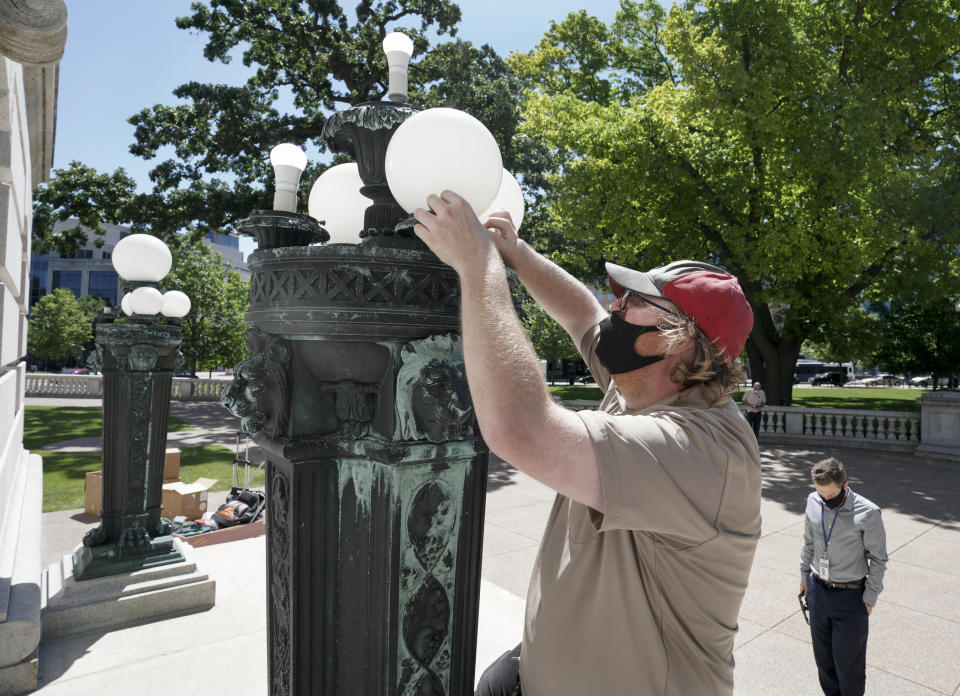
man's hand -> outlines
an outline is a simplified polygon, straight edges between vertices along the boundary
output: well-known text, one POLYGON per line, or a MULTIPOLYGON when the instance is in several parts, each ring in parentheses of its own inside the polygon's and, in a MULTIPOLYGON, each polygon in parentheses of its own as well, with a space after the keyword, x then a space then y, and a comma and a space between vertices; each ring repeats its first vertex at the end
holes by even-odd
POLYGON ((414 227, 414 231, 440 259, 462 275, 464 271, 477 264, 493 243, 491 232, 482 225, 468 202, 453 191, 443 191, 440 196, 430 195, 427 200, 430 210, 419 208, 413 212, 419 224, 414 227))
POLYGON ((488 219, 482 224, 491 231, 493 240, 505 264, 516 270, 518 256, 520 252, 520 241, 510 213, 505 210, 499 210, 492 213, 488 219))
POLYGON ((808 597, 808 588, 806 584, 802 584, 800 590, 800 591, 806 600, 808 597))
POLYGON ((869 617, 870 613, 871 615, 872 610, 872 606, 866 603, 864 603, 865 606, 869 617))

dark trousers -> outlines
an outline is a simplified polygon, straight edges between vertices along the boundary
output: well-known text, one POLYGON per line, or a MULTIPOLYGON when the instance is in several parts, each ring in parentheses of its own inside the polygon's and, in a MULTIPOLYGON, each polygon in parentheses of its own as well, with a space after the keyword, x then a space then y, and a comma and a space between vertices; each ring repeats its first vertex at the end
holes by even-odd
POLYGON ((760 430, 762 418, 762 411, 753 412, 747 411, 746 414, 746 418, 752 427, 756 437, 758 438, 760 430))
POLYGON ((519 679, 519 658, 521 646, 517 645, 514 649, 507 651, 491 664, 484 672, 479 680, 475 696, 520 696, 519 679))
POLYGON ((812 644, 821 687, 825 696, 863 696, 865 687, 865 662, 869 623, 867 611, 862 598, 864 588, 852 589, 832 589, 824 587, 811 576, 808 585, 808 598, 812 644))

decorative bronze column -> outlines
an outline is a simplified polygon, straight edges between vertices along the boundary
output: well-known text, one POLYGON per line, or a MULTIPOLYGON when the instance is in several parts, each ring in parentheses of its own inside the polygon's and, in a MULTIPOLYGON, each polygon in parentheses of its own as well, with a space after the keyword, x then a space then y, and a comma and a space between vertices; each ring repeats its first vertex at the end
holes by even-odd
POLYGON ((96 327, 96 349, 90 360, 91 366, 103 373, 103 429, 102 508, 100 525, 85 534, 82 545, 73 554, 74 578, 81 580, 137 570, 185 560, 170 532, 170 523, 161 519, 161 501, 171 385, 181 342, 181 327, 173 321, 144 317, 127 318, 123 324, 102 316, 96 327))
POLYGON ((333 150, 353 152, 371 205, 367 210, 362 244, 306 245, 329 238, 318 222, 306 216, 275 211, 256 212, 240 225, 260 243, 248 262, 252 273, 248 341, 253 356, 236 366, 234 383, 222 401, 268 454, 267 480, 268 604, 270 695, 460 695, 472 693, 473 685, 487 450, 477 428, 466 383, 459 330, 459 284, 455 272, 436 258, 412 233, 412 225, 389 193, 383 171, 385 150, 393 131, 417 109, 387 101, 356 106, 329 118, 323 134, 333 150))

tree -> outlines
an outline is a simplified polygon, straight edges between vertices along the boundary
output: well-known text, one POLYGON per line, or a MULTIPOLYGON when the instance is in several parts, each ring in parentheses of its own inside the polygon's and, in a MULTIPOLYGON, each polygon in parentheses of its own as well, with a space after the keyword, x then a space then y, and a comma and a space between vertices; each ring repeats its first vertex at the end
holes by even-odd
POLYGON ((28 342, 28 351, 34 356, 48 360, 55 360, 75 359, 85 344, 89 342, 92 336, 92 322, 81 308, 70 289, 60 288, 40 298, 32 307, 29 319, 28 342))
POLYGON ((556 360, 565 358, 572 359, 579 357, 579 353, 572 340, 565 330, 554 320, 534 300, 526 300, 522 306, 522 324, 529 337, 538 356, 546 360, 552 366, 556 360))
POLYGON ((875 363, 892 372, 911 375, 950 376, 956 374, 960 365, 960 318, 950 300, 927 300, 907 295, 883 304, 877 304, 872 307, 877 316, 882 338, 876 345, 873 357, 875 363))
POLYGON ((224 265, 220 255, 201 242, 185 240, 175 252, 173 268, 163 282, 165 290, 180 290, 191 298, 191 310, 183 320, 183 343, 181 349, 191 375, 196 376, 197 369, 211 369, 217 365, 231 366, 246 355, 244 336, 246 328, 244 317, 249 301, 249 290, 239 273, 224 265))
POLYGON ((55 169, 48 184, 38 186, 34 193, 33 216, 34 253, 44 253, 52 250, 67 253, 82 247, 88 238, 81 225, 95 232, 95 246, 101 246, 105 223, 129 224, 135 216, 136 204, 135 183, 121 167, 110 174, 103 174, 76 161, 71 161, 66 169, 55 169), (54 234, 54 225, 73 218, 79 221, 77 225, 54 234))
POLYGON ((576 239, 581 266, 600 277, 604 259, 644 269, 681 257, 715 262, 738 276, 756 317, 748 348, 753 376, 764 381, 771 403, 790 404, 793 369, 804 338, 840 326, 839 318, 870 299, 896 296, 906 277, 948 297, 960 294, 953 272, 960 243, 960 172, 957 145, 960 117, 960 36, 956 6, 945 0, 868 4, 860 2, 814 3, 804 0, 711 0, 674 5, 668 16, 656 1, 625 2, 609 28, 582 11, 555 25, 532 53, 513 57, 511 65, 526 82, 523 132, 539 134, 551 149, 552 162, 544 211, 557 231, 553 249, 560 262, 571 262, 561 240, 576 239))
MULTIPOLYGON (((173 92, 177 104, 146 107, 130 118, 136 142, 131 146, 132 153, 154 163, 150 176, 154 190, 144 194, 121 190, 111 200, 122 202, 113 210, 92 205, 93 213, 82 220, 96 232, 100 222, 120 222, 171 241, 178 231, 199 239, 211 230, 229 231, 254 208, 270 208, 272 175, 267 152, 278 142, 293 142, 321 155, 328 149, 320 136, 326 120, 335 110, 384 97, 389 76, 380 43, 388 31, 398 27, 413 38, 416 53, 410 67, 411 100, 425 106, 457 106, 483 121, 498 139, 507 169, 520 174, 531 191, 539 188, 546 168, 546 150, 536 137, 515 134, 521 116, 517 96, 521 86, 506 64, 488 45, 478 48, 468 42, 448 41, 428 51, 428 33, 454 34, 460 17, 458 6, 449 0, 379 0, 362 3, 352 17, 337 3, 323 0, 211 0, 208 4, 194 3, 191 16, 177 18, 177 26, 206 36, 203 55, 212 62, 229 63, 239 49, 251 77, 241 86, 186 82, 173 92), (172 152, 171 158, 159 160, 161 152, 172 152)), ((56 171, 48 188, 40 187, 37 198, 51 204, 37 210, 41 224, 53 208, 62 219, 92 212, 87 205, 122 174, 122 170, 108 176, 80 166, 56 171)), ((40 247, 76 243, 74 236, 48 241, 51 226, 35 225, 40 247)), ((329 165, 321 162, 311 162, 301 181, 309 183, 329 165)))

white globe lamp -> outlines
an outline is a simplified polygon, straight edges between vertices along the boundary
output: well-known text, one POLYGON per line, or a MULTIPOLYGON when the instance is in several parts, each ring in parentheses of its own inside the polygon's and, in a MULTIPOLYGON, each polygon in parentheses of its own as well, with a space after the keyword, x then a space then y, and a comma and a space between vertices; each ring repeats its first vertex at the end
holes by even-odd
POLYGON ((312 186, 308 202, 309 214, 316 219, 324 221, 324 227, 330 234, 329 243, 349 243, 356 244, 361 241, 360 234, 364 226, 364 212, 373 201, 359 193, 363 183, 356 163, 344 163, 330 168, 323 172, 312 186))
POLYGON ((494 212, 505 210, 509 212, 516 230, 520 229, 523 220, 525 209, 525 201, 520 184, 512 174, 504 169, 499 190, 494 200, 483 214, 479 216, 481 220, 487 220, 494 212))
POLYGON ((406 212, 411 213, 418 208, 428 208, 426 200, 429 195, 451 190, 466 199, 476 213, 485 211, 494 199, 499 189, 503 172, 501 155, 494 137, 480 121, 465 112, 449 108, 434 108, 417 113, 401 124, 393 135, 387 148, 385 166, 386 179, 393 196, 406 212))
POLYGON ((130 293, 125 293, 122 298, 120 303, 122 311, 128 316, 133 315, 133 310, 130 304, 130 293))
POLYGON ((140 315, 155 315, 159 313, 163 304, 163 297, 161 292, 155 287, 144 286, 135 289, 129 294, 130 302, 130 306, 134 313, 140 315))
POLYGON ((164 316, 172 318, 182 318, 191 310, 191 302, 188 296, 184 292, 174 290, 163 293, 160 311, 164 316))
POLYGON ((270 153, 270 160, 275 172, 275 179, 274 210, 290 212, 297 212, 297 191, 300 177, 307 163, 307 158, 302 149, 295 145, 288 143, 283 143, 274 147, 270 153))
POLYGON ((408 65, 414 49, 412 40, 401 32, 393 32, 385 37, 382 45, 387 57, 389 69, 389 82, 388 97, 391 101, 402 103, 406 101, 408 93, 408 65))
POLYGON ((151 235, 137 233, 129 235, 120 240, 114 248, 111 256, 112 264, 119 275, 128 281, 158 282, 169 273, 172 265, 172 256, 166 244, 158 238, 151 235))

